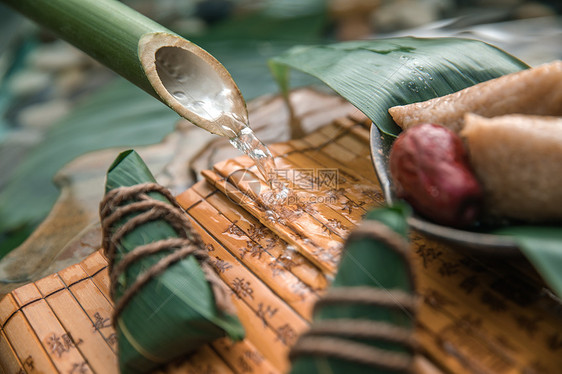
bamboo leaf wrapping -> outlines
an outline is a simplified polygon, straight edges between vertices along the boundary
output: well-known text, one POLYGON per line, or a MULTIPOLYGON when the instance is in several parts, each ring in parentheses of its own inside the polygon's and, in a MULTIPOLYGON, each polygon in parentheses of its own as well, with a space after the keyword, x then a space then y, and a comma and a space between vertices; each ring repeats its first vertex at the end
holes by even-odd
MULTIPOLYGON (((335 279, 331 287, 336 289, 340 287, 357 287, 366 286, 391 292, 396 289, 413 294, 414 290, 411 281, 409 265, 404 258, 381 242, 368 238, 348 241, 335 279)), ((376 306, 350 305, 325 305, 315 315, 314 321, 320 321, 328 319, 358 319, 388 322, 393 325, 405 328, 413 332, 414 322, 413 316, 406 310, 376 306)), ((396 372, 382 369, 376 370, 371 367, 356 363, 333 358, 317 357, 302 357, 293 362, 292 374, 331 373, 377 373, 396 372)), ((395 207, 375 209, 367 214, 366 219, 382 222, 403 237, 407 237, 408 226, 406 220, 409 210, 406 206, 400 205, 395 207)), ((413 353, 397 344, 374 340, 367 340, 363 342, 388 351, 402 352, 409 356, 413 353)))
MULTIPOLYGON (((228 334, 232 339, 240 339, 244 336, 243 328, 235 316, 224 314, 216 308, 212 291, 196 259, 190 256, 167 268, 165 272, 153 279, 136 294, 120 316, 117 324, 120 368, 123 373, 137 373, 149 371, 160 365, 194 350, 203 344, 228 334)), ((132 150, 121 153, 107 173, 106 192, 121 186, 128 186, 148 182, 154 182, 154 178, 138 154, 132 150)), ((139 246, 162 239, 178 236, 173 228, 162 219, 144 224, 125 236, 118 247, 116 264, 124 254, 139 246)), ((143 272, 167 254, 163 253, 149 256, 131 265, 120 279, 116 294, 116 301, 120 298, 127 287, 143 272)), ((154 194, 155 198, 166 202, 164 195, 154 194)), ((115 229, 125 222, 120 222, 115 229)), ((124 221, 131 217, 125 217, 124 221)))

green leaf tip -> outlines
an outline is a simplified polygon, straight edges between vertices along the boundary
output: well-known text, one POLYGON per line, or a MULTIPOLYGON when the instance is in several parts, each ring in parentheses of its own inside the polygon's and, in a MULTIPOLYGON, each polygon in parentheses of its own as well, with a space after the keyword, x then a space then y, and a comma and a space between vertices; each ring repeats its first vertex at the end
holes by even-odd
POLYGON ((124 151, 119 154, 110 166, 108 170, 108 173, 111 172, 114 168, 118 166, 121 161, 129 155, 133 153, 139 158, 141 157, 132 149, 130 149, 125 151, 124 151))
MULTIPOLYGON (((126 303, 117 321, 117 332, 119 348, 119 364, 122 374, 151 372, 161 365, 198 349, 203 345, 227 335, 235 341, 244 338, 244 329, 237 317, 218 308, 212 288, 204 273, 198 260, 192 254, 186 257, 170 264, 164 271, 150 278, 126 303)), ((163 240, 184 237, 178 225, 189 225, 180 219, 173 224, 167 219, 175 214, 166 214, 138 223, 120 238, 117 244, 115 262, 117 266, 123 258, 134 250, 163 240)), ((128 150, 120 153, 108 169, 106 187, 107 191, 116 188, 154 182, 154 177, 138 153, 133 150, 128 150)), ((115 299, 117 304, 133 284, 154 266, 177 252, 171 252, 170 249, 186 249, 185 244, 178 244, 178 247, 170 248, 144 256, 130 263, 118 279, 115 291, 115 299)), ((111 231, 117 232, 130 220, 152 212, 157 205, 153 207, 145 207, 126 216, 111 226, 111 231)), ((168 197, 157 188, 147 193, 152 198, 169 203, 173 197, 168 197)), ((141 197, 132 197, 127 200, 118 202, 119 208, 140 201, 141 197)), ((194 239, 193 232, 188 232, 187 238, 194 239)), ((193 239, 190 244, 197 242, 193 239)))
POLYGON ((387 112, 390 107, 418 102, 452 93, 481 82, 528 68, 528 65, 498 48, 477 40, 456 38, 424 38, 405 37, 373 40, 345 42, 327 45, 305 46, 297 46, 270 61, 270 70, 283 91, 288 90, 288 74, 284 69, 293 68, 318 78, 365 114, 384 133, 395 136, 401 131, 387 112))
MULTIPOLYGON (((324 299, 334 295, 361 295, 361 301, 338 300, 318 305, 311 329, 321 326, 325 326, 322 332, 310 335, 306 333, 299 340, 291 353, 294 358, 291 374, 340 373, 407 373, 415 351, 409 342, 385 338, 383 331, 392 329, 406 335, 413 341, 415 318, 415 302, 413 278, 408 257, 403 252, 405 248, 393 248, 386 243, 396 240, 395 234, 390 234, 377 225, 370 228, 377 235, 367 236, 364 231, 359 237, 351 235, 346 244, 344 254, 334 281, 324 299), (337 333, 327 327, 331 325, 345 324, 351 321, 377 331, 369 337, 365 334, 350 336, 337 333), (331 341, 335 346, 336 342, 341 349, 324 351, 324 343, 331 341), (390 298, 391 302, 382 302, 364 303, 365 298, 382 299, 390 298), (368 359, 358 360, 352 357, 355 352, 364 351, 368 359), (394 365, 385 366, 385 357, 394 356, 394 365), (392 241, 374 239, 385 235, 394 237, 392 241), (311 349, 302 350, 313 341, 317 345, 311 349)), ((363 230, 366 231, 365 223, 374 221, 381 223, 405 241, 408 233, 407 217, 410 213, 410 208, 402 203, 391 207, 384 207, 369 211, 363 224, 363 230)))
POLYGON ((106 181, 106 192, 121 186, 131 186, 142 183, 152 182, 156 182, 155 178, 139 154, 134 150, 130 149, 120 153, 108 169, 106 181))

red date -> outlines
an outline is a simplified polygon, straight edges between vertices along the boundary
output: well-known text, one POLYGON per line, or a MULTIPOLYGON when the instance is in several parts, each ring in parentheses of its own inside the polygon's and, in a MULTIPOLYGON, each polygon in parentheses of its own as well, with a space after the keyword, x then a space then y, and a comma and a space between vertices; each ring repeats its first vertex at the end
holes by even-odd
POLYGON ((420 214, 432 220, 437 223, 450 226, 461 227, 469 225, 476 220, 481 208, 483 197, 482 188, 473 173, 468 161, 468 157, 461 139, 457 134, 442 126, 434 124, 420 124, 409 129, 400 135, 393 144, 390 155, 390 169, 397 196, 407 201, 420 214))

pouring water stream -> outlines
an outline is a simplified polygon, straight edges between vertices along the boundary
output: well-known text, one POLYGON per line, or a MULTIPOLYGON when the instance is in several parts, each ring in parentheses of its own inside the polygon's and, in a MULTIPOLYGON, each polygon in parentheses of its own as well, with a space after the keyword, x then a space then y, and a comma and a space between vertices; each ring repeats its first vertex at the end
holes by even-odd
MULTIPOLYGON (((250 157, 269 186, 273 188, 273 179, 275 175, 275 161, 270 151, 265 144, 259 140, 248 124, 248 118, 246 106, 240 92, 222 65, 210 63, 204 59, 208 55, 198 55, 183 48, 165 46, 156 50, 154 54, 155 71, 163 87, 173 100, 179 104, 171 107, 181 115, 200 127, 212 133, 227 137, 232 145, 250 157)), ((275 194, 282 196, 287 194, 286 187, 282 186, 275 194)))

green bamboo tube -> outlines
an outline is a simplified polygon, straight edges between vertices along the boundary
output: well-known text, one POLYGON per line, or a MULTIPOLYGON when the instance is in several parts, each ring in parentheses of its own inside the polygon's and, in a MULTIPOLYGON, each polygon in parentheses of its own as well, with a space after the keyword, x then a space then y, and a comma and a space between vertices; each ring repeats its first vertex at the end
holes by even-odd
MULTIPOLYGON (((201 48, 116 0, 0 0, 39 24, 52 31, 58 36, 75 46, 170 107, 181 116, 213 133, 225 136, 233 136, 232 132, 226 132, 218 123, 225 123, 224 113, 236 113, 238 122, 247 123, 247 111, 242 95, 228 72, 216 59, 201 48), (191 77, 184 82, 178 81, 173 71, 171 75, 166 69, 170 63, 186 77, 191 77), (192 106, 191 102, 198 102, 201 96, 208 98, 212 103, 213 108, 192 106), (184 94, 183 100, 176 98, 174 92, 180 92, 184 94)), ((232 122, 231 116, 226 116, 226 123, 232 122)))

